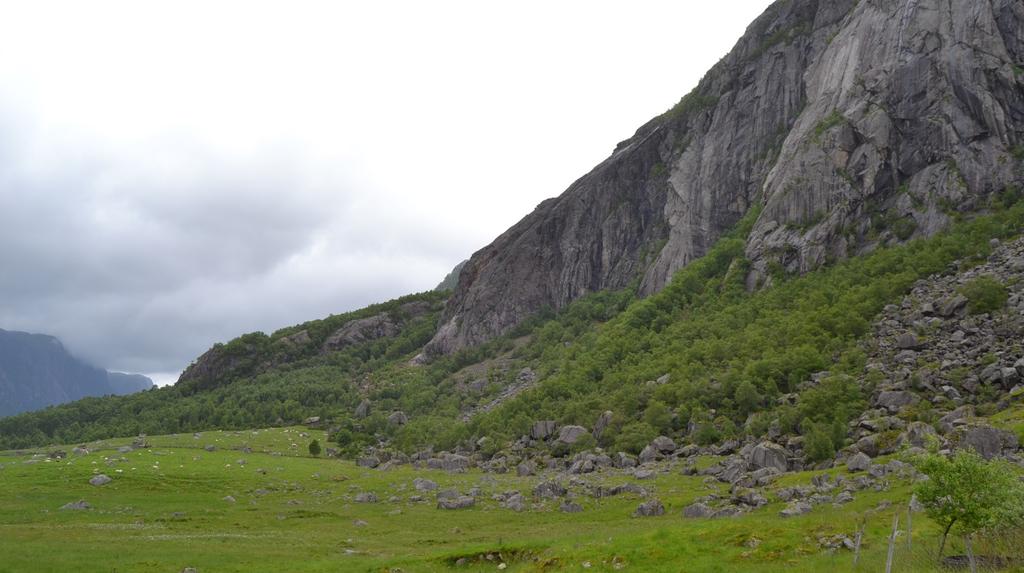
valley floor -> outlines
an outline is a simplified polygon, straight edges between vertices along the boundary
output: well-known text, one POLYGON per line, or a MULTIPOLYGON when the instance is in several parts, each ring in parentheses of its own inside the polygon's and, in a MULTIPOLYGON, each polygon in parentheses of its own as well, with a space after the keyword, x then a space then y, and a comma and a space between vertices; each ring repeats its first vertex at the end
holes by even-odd
MULTIPOLYGON (((0 572, 176 572, 192 568, 199 572, 484 571, 883 571, 894 513, 901 517, 893 571, 932 571, 938 531, 923 514, 913 514, 911 533, 906 533, 910 485, 895 477, 878 491, 864 490, 845 506, 821 505, 805 515, 782 519, 783 503, 776 501, 737 518, 684 519, 681 508, 710 493, 726 493, 727 486, 701 476, 687 476, 667 464, 650 479, 640 480, 614 469, 562 481, 583 512, 562 513, 559 500, 542 500, 531 495, 535 486, 553 476, 519 477, 510 474, 450 473, 402 466, 382 471, 359 467, 349 462, 308 456, 306 446, 315 437, 325 444, 323 432, 300 428, 150 437, 147 447, 128 451, 131 438, 89 444, 90 453, 68 451, 66 459, 51 459, 46 452, 0 452, 0 572), (437 509, 436 495, 449 489, 475 494, 475 507, 459 510, 437 509), (596 498, 580 494, 586 485, 619 485, 633 482, 647 492, 596 498), (842 535, 852 539, 861 520, 866 524, 859 567, 854 567, 854 552, 841 546, 842 535), (527 508, 517 513, 491 497, 514 490, 522 492, 527 508), (654 497, 665 504, 664 516, 632 517, 639 504, 654 497), (438 483, 438 490, 418 491, 413 482, 417 477, 438 483), (89 484, 98 473, 112 478, 105 486, 89 484), (62 509, 66 504, 85 501, 89 509, 62 509)), ((785 475, 772 488, 808 484, 817 471, 785 475)))

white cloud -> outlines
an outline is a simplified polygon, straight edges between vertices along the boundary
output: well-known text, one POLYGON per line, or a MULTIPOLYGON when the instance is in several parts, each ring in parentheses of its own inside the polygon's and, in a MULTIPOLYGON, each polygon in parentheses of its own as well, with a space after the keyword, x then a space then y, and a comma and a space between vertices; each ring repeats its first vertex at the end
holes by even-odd
POLYGON ((450 268, 591 168, 646 120, 674 104, 733 44, 747 24, 770 3, 766 0, 717 3, 572 1, 503 3, 458 2, 81 2, 2 2, 0 78, 0 264, 11 271, 0 275, 0 327, 51 333, 100 366, 122 370, 166 373, 179 370, 210 344, 249 330, 275 328, 434 286, 450 268))

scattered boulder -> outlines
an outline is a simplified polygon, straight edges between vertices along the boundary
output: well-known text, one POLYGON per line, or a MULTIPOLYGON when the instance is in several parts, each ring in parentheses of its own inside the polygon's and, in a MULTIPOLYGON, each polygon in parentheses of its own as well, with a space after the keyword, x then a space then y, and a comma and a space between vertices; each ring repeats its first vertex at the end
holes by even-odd
POLYGON ((113 481, 110 477, 104 474, 99 474, 92 477, 89 481, 91 485, 99 487, 99 486, 103 486, 113 481))
POLYGON ((437 483, 431 480, 423 478, 415 478, 413 481, 414 488, 418 491, 422 492, 429 491, 433 491, 439 488, 437 483))
POLYGON ((861 452, 854 455, 848 459, 846 464, 849 471, 853 472, 866 471, 871 465, 871 459, 865 453, 861 452))
POLYGON ((801 501, 793 501, 795 502, 790 502, 788 506, 780 512, 780 516, 784 518, 792 517, 808 513, 813 510, 811 504, 801 501))
POLYGON ((875 402, 877 406, 884 408, 892 412, 897 412, 906 407, 914 405, 921 401, 915 393, 901 390, 890 390, 888 391, 882 391, 877 398, 875 402))
POLYGON ((452 510, 465 509, 473 507, 475 504, 475 498, 469 496, 462 495, 455 497, 438 499, 437 509, 452 510))
POLYGON ((564 513, 579 513, 583 511, 583 508, 580 504, 572 502, 563 502, 560 506, 560 511, 564 513))
POLYGON ((697 502, 685 507, 682 512, 683 518, 708 518, 713 515, 714 511, 710 506, 702 502, 697 502))
POLYGON ((378 498, 375 493, 371 492, 365 492, 355 495, 354 501, 358 503, 378 503, 378 498))
POLYGON ((788 459, 788 452, 780 446, 771 442, 764 441, 752 448, 747 459, 750 469, 754 470, 769 467, 775 468, 782 472, 787 471, 789 466, 788 459))
POLYGON ((1002 455, 1004 450, 1016 450, 1019 445, 1017 436, 1011 432, 984 425, 975 425, 962 428, 958 436, 957 447, 961 449, 971 448, 987 460, 1002 455))
POLYGON ((586 429, 581 426, 573 425, 569 425, 561 428, 558 436, 557 441, 564 444, 571 445, 575 444, 581 438, 588 433, 586 429))
POLYGON ((665 436, 660 436, 651 441, 651 446, 661 453, 669 453, 676 450, 676 445, 674 441, 665 436))
POLYGON ((402 426, 408 423, 408 418, 403 411, 395 411, 389 415, 387 420, 389 425, 396 426, 402 426))
POLYGON ((506 499, 503 505, 507 508, 517 512, 523 512, 526 508, 526 501, 520 492, 516 492, 506 499))
POLYGON ((664 505, 659 500, 656 499, 641 503, 633 514, 634 517, 651 517, 664 515, 665 511, 664 505))
POLYGON ((604 411, 597 419, 594 424, 593 435, 595 439, 600 439, 606 429, 611 422, 613 417, 613 412, 609 411, 604 411))
POLYGON ((567 494, 567 489, 558 482, 554 481, 547 481, 539 484, 533 489, 533 495, 538 498, 545 499, 553 499, 563 497, 567 494))
POLYGON ((61 506, 60 510, 69 510, 74 511, 87 510, 92 509, 92 505, 82 499, 77 501, 68 503, 62 506, 61 506))
POLYGON ((538 421, 533 424, 530 431, 530 437, 535 440, 541 441, 547 439, 553 435, 557 427, 556 421, 547 420, 545 421, 538 421))
POLYGON ((518 477, 525 477, 534 475, 536 471, 536 468, 534 463, 530 461, 525 461, 519 464, 518 464, 516 469, 518 477))
POLYGON ((906 350, 921 350, 925 345, 912 333, 904 333, 898 337, 896 344, 899 349, 906 350))

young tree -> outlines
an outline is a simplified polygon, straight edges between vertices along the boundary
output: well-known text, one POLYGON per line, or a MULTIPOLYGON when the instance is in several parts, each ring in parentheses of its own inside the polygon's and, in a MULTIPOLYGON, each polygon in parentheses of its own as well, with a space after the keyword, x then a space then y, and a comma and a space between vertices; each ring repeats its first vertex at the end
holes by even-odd
POLYGON ((1020 523, 1024 515, 1024 487, 1015 470, 1008 462, 1001 460, 986 461, 973 450, 961 450, 949 457, 933 454, 924 454, 913 461, 918 470, 928 476, 927 480, 920 482, 915 489, 915 494, 926 510, 928 516, 944 527, 939 550, 940 560, 949 534, 954 525, 961 533, 969 537, 982 530, 998 530, 1020 523))
POLYGON ((308 447, 309 453, 314 457, 318 457, 321 452, 321 447, 317 439, 313 439, 310 443, 308 447))

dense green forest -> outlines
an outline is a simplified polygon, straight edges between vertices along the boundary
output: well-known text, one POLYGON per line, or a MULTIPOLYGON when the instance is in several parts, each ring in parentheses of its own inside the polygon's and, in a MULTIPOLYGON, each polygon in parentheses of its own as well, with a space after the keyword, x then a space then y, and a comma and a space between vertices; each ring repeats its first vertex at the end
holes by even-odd
MULTIPOLYGON (((994 202, 989 213, 961 220, 939 236, 886 247, 799 277, 775 273, 768 287, 751 293, 743 287, 748 268, 743 245, 757 213, 753 211, 703 257, 678 273, 663 292, 638 300, 634 289, 591 294, 558 313, 543 312, 508 335, 481 346, 419 366, 410 361, 432 335, 446 293, 426 293, 274 332, 249 334, 211 350, 232 358, 227 374, 201 383, 186 383, 123 397, 94 398, 0 420, 0 448, 17 448, 49 443, 68 443, 140 433, 157 434, 289 424, 317 415, 332 421, 332 440, 349 456, 379 442, 409 452, 428 446, 443 450, 483 441, 485 453, 495 453, 541 418, 590 426, 603 411, 613 411, 611 430, 603 433, 599 446, 635 453, 658 434, 685 434, 704 445, 747 434, 762 435, 773 424, 782 431, 804 434, 811 457, 824 459, 843 444, 846 421, 861 412, 870 387, 854 383, 852 375, 863 372, 864 356, 858 342, 869 333, 871 319, 887 304, 899 300, 919 278, 949 271, 955 260, 968 267, 990 254, 990 239, 1015 236, 1024 224, 1024 203, 994 202), (412 301, 430 304, 431 312, 404 322, 399 335, 359 343, 336 352, 317 351, 331 333, 353 320, 391 312, 412 301), (527 365, 538 374, 538 384, 495 408, 462 422, 462 413, 489 401, 527 365), (282 341, 304 330, 313 341, 300 350, 282 341), (824 383, 805 389, 803 384, 812 374, 828 370, 824 383), (388 424, 388 415, 400 409, 410 418, 406 425, 388 424), (484 378, 483 388, 466 389, 468 377, 484 378), (778 397, 792 393, 795 400, 780 407, 778 397), (365 399, 371 407, 357 416, 356 409, 365 399)), ((577 447, 594 446, 585 439, 577 447)))

